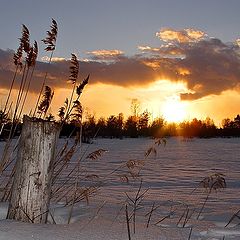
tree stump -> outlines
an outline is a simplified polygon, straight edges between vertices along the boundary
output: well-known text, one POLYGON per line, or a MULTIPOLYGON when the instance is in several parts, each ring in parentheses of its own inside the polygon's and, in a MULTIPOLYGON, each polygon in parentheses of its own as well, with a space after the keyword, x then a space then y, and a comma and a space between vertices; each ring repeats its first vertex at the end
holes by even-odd
POLYGON ((60 125, 55 122, 47 121, 41 119, 31 118, 27 116, 24 116, 23 121, 23 125, 18 148, 15 173, 14 178, 7 217, 8 219, 12 219, 34 223, 46 223, 48 214, 51 190, 51 181, 53 173, 53 167, 55 155, 55 151, 60 131, 60 125))

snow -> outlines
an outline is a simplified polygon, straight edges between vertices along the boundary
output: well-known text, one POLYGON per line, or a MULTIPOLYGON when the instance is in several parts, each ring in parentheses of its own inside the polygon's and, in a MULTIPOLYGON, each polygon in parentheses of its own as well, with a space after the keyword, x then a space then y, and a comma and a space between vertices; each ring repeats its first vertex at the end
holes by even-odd
MULTIPOLYGON (((240 139, 199 139, 189 142, 183 142, 176 139, 168 139, 166 148, 160 148, 156 158, 152 158, 146 163, 142 172, 143 182, 143 190, 150 188, 143 202, 143 209, 137 210, 136 225, 136 234, 133 233, 133 228, 131 222, 131 240, 187 240, 192 227, 191 240, 224 240, 240 239, 240 222, 237 218, 225 228, 232 215, 240 209, 239 191, 240 186, 239 181, 240 167, 238 154, 240 139), (222 172, 226 175, 227 188, 221 192, 213 193, 210 197, 199 219, 197 219, 197 214, 206 196, 204 192, 196 190, 194 194, 190 194, 200 180, 214 170, 222 172), (178 226, 176 224, 185 210, 187 205, 193 213, 191 219, 182 227, 183 220, 178 226), (153 214, 148 228, 145 227, 149 216, 145 216, 151 208, 153 201, 159 207, 153 214), (158 224, 153 224, 168 215, 170 216, 158 224)), ((70 224, 67 224, 70 207, 64 207, 64 202, 52 203, 50 211, 57 224, 36 224, 24 223, 6 219, 8 203, 0 203, 0 240, 60 240, 65 239, 70 240, 74 239, 89 240, 128 240, 127 229, 124 207, 127 200, 126 193, 133 198, 139 186, 139 180, 132 180, 128 183, 122 182, 116 178, 125 171, 121 171, 107 180, 101 188, 90 200, 89 205, 84 200, 74 206, 70 224)), ((110 150, 100 160, 83 164, 85 168, 103 178, 110 172, 125 161, 132 159, 141 159, 142 154, 153 141, 148 139, 133 139, 115 140, 104 139, 95 141, 90 147, 89 152, 100 148, 110 150)), ((50 215, 48 220, 52 222, 50 215)), ((2 150, 0 144, 0 155, 2 150)))

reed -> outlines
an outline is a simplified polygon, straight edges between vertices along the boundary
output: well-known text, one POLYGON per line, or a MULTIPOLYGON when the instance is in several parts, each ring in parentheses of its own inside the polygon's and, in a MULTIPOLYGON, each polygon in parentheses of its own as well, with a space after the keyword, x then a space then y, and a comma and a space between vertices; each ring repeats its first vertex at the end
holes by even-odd
POLYGON ((45 86, 45 90, 43 95, 42 98, 42 99, 38 107, 38 113, 41 119, 42 115, 43 115, 43 118, 45 118, 48 110, 49 108, 54 95, 54 91, 52 91, 52 90, 49 86, 45 86))
POLYGON ((70 63, 71 63, 70 68, 70 73, 69 80, 72 84, 73 86, 72 91, 69 102, 68 107, 66 111, 66 118, 68 118, 70 107, 72 103, 73 97, 73 95, 75 91, 77 81, 78 77, 79 69, 79 63, 77 58, 75 54, 72 53, 71 55, 72 55, 70 63))
POLYGON ((20 119, 21 115, 23 111, 24 106, 28 95, 31 83, 33 78, 36 62, 38 54, 38 45, 36 41, 35 41, 33 46, 31 47, 26 60, 27 62, 28 68, 32 67, 32 69, 29 80, 28 81, 27 86, 24 97, 22 105, 18 118, 20 119))
POLYGON ((214 173, 209 176, 204 178, 200 183, 199 185, 204 188, 207 192, 207 196, 206 197, 198 214, 197 218, 198 220, 200 216, 209 198, 209 197, 213 190, 217 191, 222 189, 226 188, 226 182, 224 177, 225 175, 221 173, 214 173))
MULTIPOLYGON (((51 51, 50 57, 48 62, 48 66, 50 66, 55 48, 56 48, 56 44, 58 31, 58 26, 56 21, 52 18, 52 23, 48 32, 47 30, 47 35, 45 39, 42 40, 45 45, 46 45, 45 50, 47 52, 51 51)), ((33 118, 36 115, 39 103, 41 97, 47 80, 48 72, 49 71, 46 71, 39 94, 37 100, 33 114, 33 118)))

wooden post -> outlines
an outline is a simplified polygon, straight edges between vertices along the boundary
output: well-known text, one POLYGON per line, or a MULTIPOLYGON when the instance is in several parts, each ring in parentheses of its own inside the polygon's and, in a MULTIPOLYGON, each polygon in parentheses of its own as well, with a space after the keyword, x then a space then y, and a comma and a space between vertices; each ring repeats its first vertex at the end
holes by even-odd
POLYGON ((55 150, 60 131, 60 125, 55 122, 47 121, 41 119, 31 118, 27 116, 24 116, 23 121, 23 126, 18 147, 16 168, 8 212, 7 217, 9 219, 13 219, 26 222, 39 223, 46 223, 48 214, 51 189, 51 183, 53 172, 53 166, 55 155, 55 150))

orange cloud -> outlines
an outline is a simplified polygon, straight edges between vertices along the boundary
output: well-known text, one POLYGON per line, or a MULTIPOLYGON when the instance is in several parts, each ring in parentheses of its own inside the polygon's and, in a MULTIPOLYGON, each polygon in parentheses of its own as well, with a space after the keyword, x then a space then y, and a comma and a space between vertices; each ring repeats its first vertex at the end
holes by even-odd
MULTIPOLYGON (((125 56, 121 50, 98 50, 90 52, 92 57, 86 61, 80 59, 80 64, 81 68, 79 81, 89 74, 91 75, 90 84, 102 83, 125 87, 138 86, 148 86, 153 83, 158 79, 167 79, 173 82, 185 81, 189 91, 181 93, 181 99, 188 100, 193 100, 210 95, 218 95, 227 90, 239 90, 240 82, 240 57, 239 53, 240 49, 236 42, 225 44, 221 40, 213 38, 203 38, 206 34, 200 31, 191 29, 180 30, 182 31, 169 30, 169 38, 165 33, 165 41, 170 40, 160 47, 142 46, 137 47, 144 53, 129 57, 125 56), (183 37, 179 37, 182 33, 183 37), (174 33, 171 36, 170 32, 174 33)), ((72 87, 66 83, 69 75, 69 60, 53 61, 50 65, 45 62, 37 62, 36 69, 30 91, 38 92, 45 72, 48 71, 47 84, 53 87, 60 88, 68 88, 72 87)), ((15 69, 12 59, 14 52, 10 50, 5 51, 0 49, 0 89, 8 88, 15 69)), ((16 84, 15 89, 19 86, 16 84)))
POLYGON ((144 53, 147 53, 158 54, 165 58, 168 57, 177 57, 175 58, 182 57, 183 55, 183 51, 178 47, 170 43, 168 43, 159 47, 159 48, 147 46, 138 46, 138 49, 144 53))
POLYGON ((156 35, 157 37, 166 42, 172 41, 175 42, 184 43, 195 42, 200 40, 204 38, 206 35, 203 31, 192 29, 175 30, 170 28, 164 28, 157 32, 156 35))
POLYGON ((155 48, 148 46, 138 46, 138 49, 144 52, 149 52, 147 51, 154 52, 159 52, 160 48, 155 48))
POLYGON ((240 47, 240 39, 237 39, 236 41, 236 45, 240 47))
POLYGON ((120 50, 107 50, 103 49, 101 50, 96 50, 87 52, 87 54, 92 55, 90 56, 94 59, 111 60, 117 58, 115 57, 119 57, 123 56, 124 52, 120 50))
MULTIPOLYGON (((65 58, 61 57, 52 57, 51 60, 53 62, 57 62, 67 60, 65 58)), ((41 61, 46 62, 47 62, 51 59, 49 58, 51 57, 45 56, 41 58, 41 61)))

